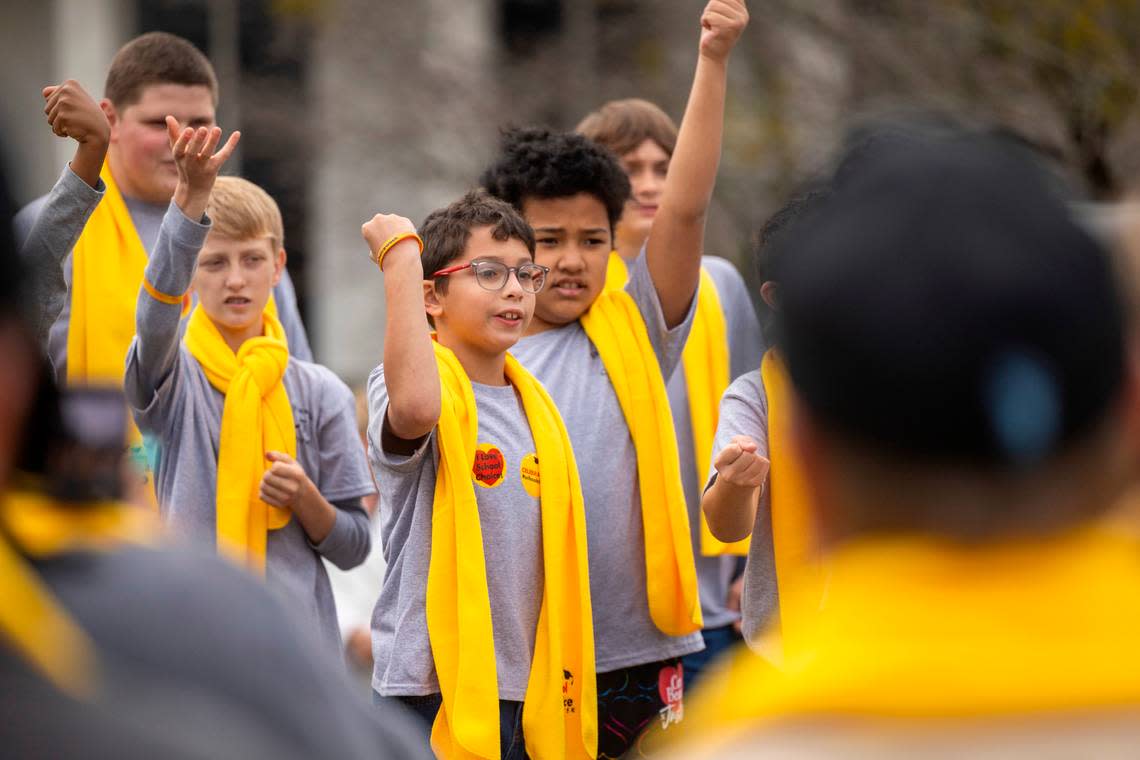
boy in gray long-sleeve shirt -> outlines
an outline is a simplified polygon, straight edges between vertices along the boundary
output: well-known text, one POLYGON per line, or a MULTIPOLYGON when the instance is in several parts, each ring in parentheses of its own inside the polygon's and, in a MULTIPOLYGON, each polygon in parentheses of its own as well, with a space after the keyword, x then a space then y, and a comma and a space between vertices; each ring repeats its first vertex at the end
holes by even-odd
MULTIPOLYGON (((180 341, 180 298, 193 284, 207 325, 234 354, 241 368, 250 340, 275 343, 285 358, 284 345, 272 338, 271 327, 281 325, 265 311, 271 286, 280 276, 284 262, 279 211, 267 194, 247 181, 226 177, 214 187, 215 175, 236 142, 234 138, 211 158, 221 130, 181 130, 173 118, 167 117, 181 177, 148 265, 138 304, 136 337, 129 349, 124 389, 140 430, 159 441, 156 487, 160 509, 175 533, 212 544, 217 540, 219 459, 227 450, 223 444, 241 436, 224 437, 224 407, 237 400, 217 388, 196 352, 180 341), (208 201, 217 226, 205 214, 208 201)), ((362 562, 370 550, 368 519, 360 500, 375 491, 356 432, 353 397, 347 386, 325 367, 289 357, 281 375, 271 381, 283 385, 292 413, 296 444, 296 458, 274 451, 263 452, 267 462, 253 474, 261 490, 247 502, 251 516, 268 505, 287 514, 287 525, 267 531, 263 562, 267 581, 331 647, 340 645, 335 606, 321 555, 345 570, 362 562)), ((253 383, 269 383, 255 368, 253 383)), ((265 399, 273 393, 270 387, 257 388, 265 399)))

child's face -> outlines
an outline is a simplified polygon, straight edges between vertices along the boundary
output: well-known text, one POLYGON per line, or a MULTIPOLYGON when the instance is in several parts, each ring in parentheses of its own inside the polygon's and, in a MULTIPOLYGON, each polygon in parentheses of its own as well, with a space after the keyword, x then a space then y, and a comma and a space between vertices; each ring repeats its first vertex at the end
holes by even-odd
POLYGON ((604 285, 609 254, 613 245, 608 216, 604 204, 592 194, 580 193, 572 196, 546 199, 528 198, 523 203, 524 216, 534 229, 536 241, 535 262, 550 268, 545 288, 537 297, 535 307, 535 328, 544 329, 570 323, 585 313, 600 293, 604 285))
POLYGON ((197 127, 201 126, 212 127, 215 123, 215 110, 210 89, 201 85, 153 84, 143 88, 139 100, 119 111, 105 99, 102 104, 111 124, 110 160, 116 181, 125 195, 152 203, 167 203, 173 195, 178 179, 164 119, 171 114, 184 126, 197 127))
POLYGON ((620 163, 631 184, 631 196, 625 205, 619 225, 620 234, 641 239, 647 238, 661 198, 671 157, 656 141, 646 137, 636 148, 620 157, 620 163))
POLYGON ((200 305, 225 337, 238 336, 242 339, 259 335, 262 328, 261 318, 272 289, 280 279, 285 264, 285 253, 283 249, 275 251, 269 238, 234 240, 211 232, 199 254, 193 283, 200 305))
MULTIPOLYGON (((441 344, 454 349, 458 344, 487 356, 496 356, 509 350, 522 336, 533 317, 536 297, 522 288, 515 272, 509 273, 505 284, 498 290, 489 290, 479 283, 472 267, 447 275, 446 293, 437 291, 431 281, 432 272, 425 272, 425 308, 434 320, 441 344)), ((472 230, 463 255, 443 267, 448 269, 475 261, 497 261, 513 268, 534 262, 525 244, 514 237, 501 241, 493 238, 490 227, 480 227, 472 230)))

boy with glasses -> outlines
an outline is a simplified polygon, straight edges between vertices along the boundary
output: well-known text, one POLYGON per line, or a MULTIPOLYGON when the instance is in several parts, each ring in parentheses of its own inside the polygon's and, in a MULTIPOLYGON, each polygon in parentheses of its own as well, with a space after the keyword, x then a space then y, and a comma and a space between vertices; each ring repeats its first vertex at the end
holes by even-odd
POLYGON ((380 517, 388 570, 373 617, 374 689, 378 700, 396 698, 432 725, 432 745, 439 757, 583 758, 596 756, 597 734, 593 636, 583 502, 574 455, 561 416, 543 387, 508 353, 528 327, 549 269, 534 263, 535 233, 512 206, 477 191, 426 218, 421 241, 410 220, 378 214, 361 230, 384 276, 387 313, 383 363, 369 377, 369 452, 380 489, 380 517))

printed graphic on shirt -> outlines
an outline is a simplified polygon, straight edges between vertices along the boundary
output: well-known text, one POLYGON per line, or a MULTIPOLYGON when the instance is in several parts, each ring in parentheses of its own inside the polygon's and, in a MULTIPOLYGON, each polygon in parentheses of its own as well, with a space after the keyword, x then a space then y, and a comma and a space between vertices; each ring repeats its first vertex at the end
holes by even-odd
POLYGON ((530 496, 536 499, 540 497, 540 477, 539 462, 536 453, 530 453, 523 458, 520 467, 520 476, 523 487, 530 496))
POLYGON ((680 722, 683 718, 683 667, 680 662, 675 665, 662 668, 659 674, 659 687, 660 697, 664 705, 659 712, 663 729, 667 729, 671 724, 680 722))
POLYGON ((494 488, 501 484, 505 477, 506 465, 505 458, 501 450, 493 444, 482 443, 477 445, 473 468, 473 476, 476 483, 485 488, 494 488))

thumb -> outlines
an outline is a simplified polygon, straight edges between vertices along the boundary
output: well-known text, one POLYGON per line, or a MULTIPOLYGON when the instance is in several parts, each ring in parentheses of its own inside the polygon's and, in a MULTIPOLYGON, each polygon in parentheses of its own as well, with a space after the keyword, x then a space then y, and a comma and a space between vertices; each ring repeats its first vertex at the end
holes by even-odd
POLYGON ((294 460, 290 456, 282 452, 274 451, 268 451, 265 456, 270 462, 279 463, 290 463, 294 460))

